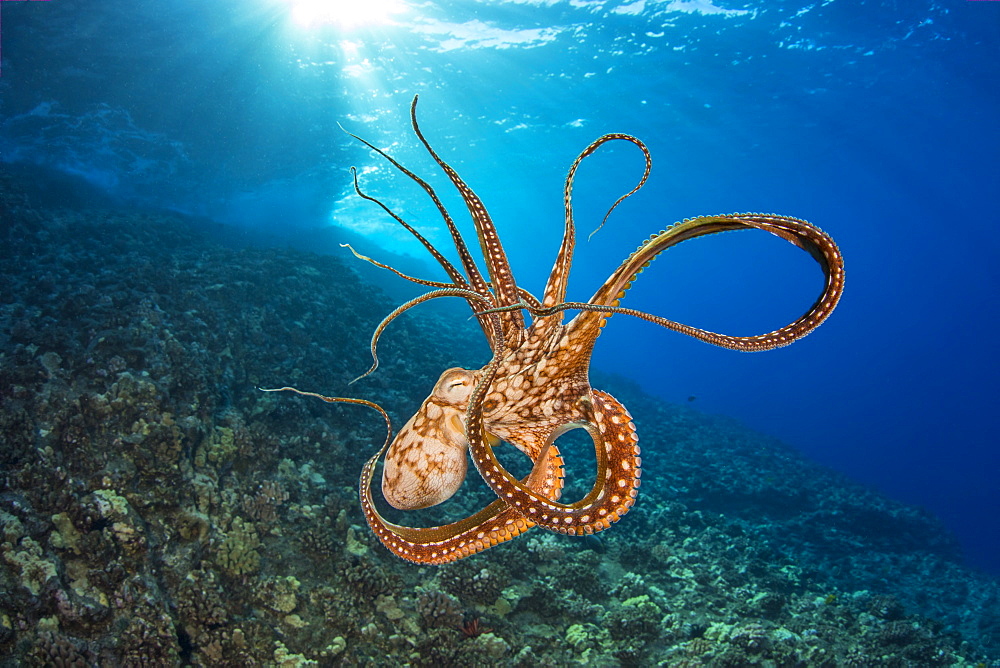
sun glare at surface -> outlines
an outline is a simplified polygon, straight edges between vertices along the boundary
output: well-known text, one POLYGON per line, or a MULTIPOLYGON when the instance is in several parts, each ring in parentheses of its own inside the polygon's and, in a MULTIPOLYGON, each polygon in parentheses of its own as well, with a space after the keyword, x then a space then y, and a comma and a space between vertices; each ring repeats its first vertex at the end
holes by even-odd
POLYGON ((301 27, 309 27, 327 24, 332 24, 347 28, 359 26, 388 23, 393 15, 405 10, 407 6, 398 0, 290 0, 291 15, 294 22, 301 27))

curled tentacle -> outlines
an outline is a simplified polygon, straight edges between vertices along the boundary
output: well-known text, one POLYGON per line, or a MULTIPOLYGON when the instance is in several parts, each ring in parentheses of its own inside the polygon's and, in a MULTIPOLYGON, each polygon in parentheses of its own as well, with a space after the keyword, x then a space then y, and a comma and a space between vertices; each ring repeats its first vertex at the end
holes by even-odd
POLYGON ((557 257, 544 291, 542 301, 543 305, 551 306, 564 301, 575 247, 575 225, 573 215, 572 196, 576 172, 583 160, 595 152, 600 146, 611 141, 620 140, 632 143, 641 150, 645 159, 644 172, 638 184, 631 190, 617 199, 608 210, 597 229, 593 231, 588 239, 600 229, 614 210, 626 199, 637 192, 645 183, 651 170, 651 157, 647 148, 642 141, 630 135, 618 133, 612 133, 601 136, 581 152, 571 165, 564 184, 564 235, 557 257))
MULTIPOLYGON (((329 403, 348 403, 368 406, 381 414, 386 423, 387 435, 380 449, 363 467, 360 479, 360 498, 366 521, 379 540, 392 552, 402 558, 415 563, 444 564, 460 559, 515 537, 535 525, 498 499, 477 513, 458 522, 435 527, 407 527, 388 522, 376 509, 371 490, 376 465, 388 449, 392 440, 391 421, 386 411, 376 403, 360 399, 332 397, 291 387, 271 389, 257 388, 266 392, 288 391, 305 396, 317 398, 329 403)), ((557 499, 562 487, 562 457, 554 450, 541 456, 523 483, 545 497, 557 499)))
POLYGON ((634 188, 618 198, 611 206, 603 217, 601 223, 588 236, 588 241, 592 239, 595 234, 601 230, 614 210, 624 201, 636 193, 643 187, 651 172, 652 163, 652 159, 648 149, 642 141, 630 135, 619 135, 606 135, 607 138, 627 140, 635 145, 642 151, 645 161, 644 171, 640 180, 634 188))
POLYGON ((555 310, 578 309, 582 311, 569 325, 575 336, 585 336, 584 330, 596 331, 608 314, 621 313, 635 316, 714 345, 744 351, 761 351, 785 346, 811 332, 830 315, 842 295, 844 283, 843 259, 834 241, 819 228, 803 220, 770 214, 733 214, 690 219, 676 224, 646 241, 614 272, 588 303, 564 303, 552 306, 555 310), (643 312, 618 307, 618 303, 639 273, 661 252, 687 239, 735 229, 760 229, 771 233, 805 250, 816 260, 824 273, 824 287, 819 297, 799 319, 779 329, 758 336, 731 336, 707 331, 643 312))
POLYGON ((594 440, 597 467, 594 485, 584 498, 574 503, 565 504, 539 493, 512 476, 498 461, 486 433, 481 410, 469 411, 467 419, 467 435, 474 464, 493 492, 527 519, 550 530, 573 535, 591 534, 608 528, 626 514, 634 503, 639 485, 641 459, 635 427, 627 410, 609 394, 592 390, 590 399, 592 405, 588 422, 574 425, 565 425, 552 431, 540 458, 551 448, 555 448, 554 439, 568 428, 585 427, 594 440))
MULTIPOLYGON (((515 537, 534 526, 534 522, 524 517, 499 498, 477 513, 460 521, 436 527, 407 527, 388 522, 377 512, 371 493, 371 484, 376 464, 383 450, 366 463, 362 473, 361 488, 361 501, 366 520, 377 537, 394 554, 411 562, 437 565, 449 563, 484 550, 515 537)), ((557 498, 562 487, 562 459, 557 451, 551 451, 537 461, 532 471, 522 483, 545 498, 557 498)))
MULTIPOLYGON (((476 302, 490 304, 490 298, 466 289, 454 288, 445 288, 426 293, 408 301, 395 309, 380 322, 373 334, 370 346, 373 362, 372 366, 363 374, 349 382, 352 384, 374 372, 378 368, 377 345, 381 334, 389 323, 404 312, 415 306, 435 298, 451 296, 462 297, 471 303, 476 302)), ((487 329, 488 337, 491 332, 487 329)), ((497 336, 494 330, 493 337, 497 336)))
MULTIPOLYGON (((637 317, 717 346, 744 351, 763 351, 785 346, 806 335, 820 325, 835 307, 843 291, 843 271, 841 255, 833 240, 821 230, 805 221, 782 216, 755 214, 736 214, 728 216, 703 217, 678 223, 643 243, 606 282, 590 302, 565 302, 537 308, 524 302, 479 311, 476 315, 486 315, 524 308, 536 318, 544 318, 566 310, 577 310, 600 316, 618 313, 637 317), (634 309, 616 306, 638 274, 661 252, 687 239, 735 229, 761 229, 772 233, 807 251, 820 264, 825 276, 824 290, 814 304, 797 320, 779 329, 757 336, 734 336, 708 331, 634 309)), ((581 326, 575 321, 569 327, 581 326)))

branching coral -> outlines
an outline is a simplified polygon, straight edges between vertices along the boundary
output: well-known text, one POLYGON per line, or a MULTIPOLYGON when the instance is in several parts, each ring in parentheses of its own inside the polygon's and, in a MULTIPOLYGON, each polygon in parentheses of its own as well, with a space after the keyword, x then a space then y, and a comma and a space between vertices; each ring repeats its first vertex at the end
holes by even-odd
POLYGON ((253 525, 236 516, 232 521, 230 529, 216 551, 216 561, 229 575, 243 576, 255 573, 260 568, 260 554, 256 551, 261 544, 253 525))

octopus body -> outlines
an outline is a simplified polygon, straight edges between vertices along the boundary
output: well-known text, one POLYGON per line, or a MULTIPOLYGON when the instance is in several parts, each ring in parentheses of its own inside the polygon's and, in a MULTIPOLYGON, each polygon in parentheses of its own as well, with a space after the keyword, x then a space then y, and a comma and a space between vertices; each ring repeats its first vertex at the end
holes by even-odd
POLYGON ((268 391, 292 391, 329 401, 362 404, 378 410, 386 421, 388 435, 382 447, 362 468, 359 496, 367 523, 382 543, 397 556, 416 563, 443 564, 472 555, 538 526, 565 534, 582 535, 605 530, 627 513, 637 499, 642 463, 635 426, 626 408, 610 395, 589 386, 589 366, 594 343, 608 317, 616 313, 629 314, 715 345, 742 351, 763 351, 787 345, 811 332, 829 316, 841 297, 844 283, 843 258, 832 238, 804 220, 770 214, 747 213, 699 217, 679 222, 648 238, 619 266, 587 302, 566 302, 566 292, 575 243, 572 197, 575 173, 582 161, 605 143, 624 140, 639 148, 645 159, 645 170, 637 185, 612 205, 603 221, 621 202, 644 186, 652 164, 649 152, 641 141, 627 134, 606 134, 594 141, 572 162, 564 186, 564 235, 540 300, 517 285, 493 222, 480 199, 430 145, 417 124, 415 97, 410 109, 413 131, 462 196, 474 223, 486 269, 480 270, 451 217, 432 187, 381 150, 355 136, 425 190, 443 218, 460 258, 461 268, 452 264, 418 231, 376 199, 361 192, 355 176, 356 193, 381 207, 421 242, 449 276, 446 282, 417 279, 355 252, 357 256, 431 290, 391 312, 374 331, 371 347, 374 363, 365 376, 378 366, 377 343, 387 324, 407 310, 431 299, 449 296, 467 300, 488 341, 493 356, 482 369, 446 369, 421 407, 394 437, 387 413, 367 400, 325 396, 288 387, 268 391), (772 233, 811 254, 826 277, 821 294, 799 319, 779 329, 756 336, 732 336, 703 330, 619 305, 635 278, 659 253, 687 239, 737 229, 754 229, 772 233), (378 462, 384 457, 382 493, 391 506, 416 510, 440 503, 455 494, 466 475, 468 457, 498 499, 473 515, 450 524, 433 527, 409 527, 388 522, 376 508, 371 489, 378 462), (563 461, 555 440, 566 431, 579 428, 587 430, 595 446, 597 476, 589 493, 573 503, 559 502, 563 486, 563 461), (502 441, 514 445, 534 462, 530 474, 519 480, 498 461, 493 448, 502 441), (566 322, 566 311, 578 312, 566 322))

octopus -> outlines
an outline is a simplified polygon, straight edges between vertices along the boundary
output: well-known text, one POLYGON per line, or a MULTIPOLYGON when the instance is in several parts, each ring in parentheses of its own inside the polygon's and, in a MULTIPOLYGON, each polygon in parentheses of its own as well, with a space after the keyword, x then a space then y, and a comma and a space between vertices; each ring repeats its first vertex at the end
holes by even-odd
POLYGON ((292 391, 326 401, 365 405, 382 413, 388 434, 381 448, 362 467, 359 498, 367 524, 385 547, 400 558, 419 564, 443 564, 467 557, 509 540, 536 526, 577 537, 603 531, 622 518, 635 503, 640 485, 641 460, 636 429, 628 410, 611 395, 590 386, 589 366, 596 339, 611 315, 631 315, 713 345, 740 351, 763 351, 785 346, 810 333, 830 315, 842 295, 844 280, 843 257, 831 237, 807 221, 773 214, 748 213, 695 217, 674 224, 642 241, 587 302, 567 301, 566 293, 576 240, 572 197, 577 167, 600 147, 610 142, 629 142, 643 154, 646 168, 636 186, 613 203, 600 226, 621 203, 645 185, 653 162, 645 143, 628 134, 605 134, 586 147, 571 164, 563 187, 564 231, 554 264, 539 299, 518 285, 495 226, 482 201, 431 146, 417 123, 415 96, 410 109, 413 132, 462 197, 474 224, 485 269, 480 268, 454 221, 431 186, 384 151, 351 134, 425 191, 443 219, 461 263, 455 266, 412 225, 360 189, 356 170, 352 169, 356 194, 378 205, 423 245, 448 276, 447 282, 412 277, 349 249, 357 256, 429 290, 395 309, 376 327, 371 342, 372 366, 362 378, 378 367, 377 344, 388 323, 421 303, 447 296, 466 300, 492 351, 490 361, 480 369, 451 368, 444 371, 419 409, 395 435, 387 412, 376 403, 362 399, 328 396, 287 386, 264 391, 292 391), (634 280, 662 251, 690 239, 743 228, 768 232, 807 252, 821 268, 825 278, 821 294, 797 321, 757 336, 733 336, 705 330, 619 305, 634 280), (388 521, 377 509, 371 486, 382 457, 381 494, 391 506, 404 510, 427 508, 453 497, 466 477, 469 460, 497 498, 477 512, 453 523, 430 527, 405 526, 388 521), (575 502, 563 503, 563 460, 556 439, 572 429, 585 429, 594 443, 597 474, 590 492, 575 502), (519 479, 500 463, 494 449, 506 442, 531 459, 530 473, 519 479))

